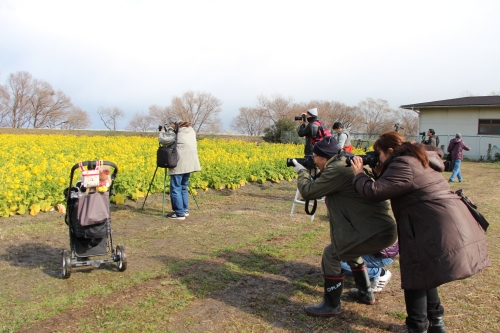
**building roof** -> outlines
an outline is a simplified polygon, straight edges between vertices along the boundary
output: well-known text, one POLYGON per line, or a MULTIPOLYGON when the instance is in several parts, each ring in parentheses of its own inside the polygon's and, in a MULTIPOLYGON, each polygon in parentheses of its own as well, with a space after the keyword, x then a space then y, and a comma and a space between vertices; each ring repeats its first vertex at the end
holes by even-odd
POLYGON ((487 107, 500 106, 500 96, 474 96, 470 97, 464 97, 460 98, 443 100, 431 102, 413 104, 405 105, 400 106, 400 108, 407 109, 423 109, 427 108, 448 107, 487 107))

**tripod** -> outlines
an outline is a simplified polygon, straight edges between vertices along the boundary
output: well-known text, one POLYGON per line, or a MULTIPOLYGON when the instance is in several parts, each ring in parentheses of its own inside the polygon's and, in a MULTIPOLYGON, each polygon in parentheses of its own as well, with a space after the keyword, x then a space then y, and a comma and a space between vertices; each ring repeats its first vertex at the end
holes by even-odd
MULTIPOLYGON (((163 190, 162 211, 162 217, 164 217, 165 216, 164 211, 165 200, 166 190, 166 186, 167 168, 164 168, 164 175, 163 190)), ((142 210, 143 210, 150 191, 156 175, 157 171, 159 167, 157 166, 155 170, 152 178, 144 201, 142 206, 142 210)), ((189 185, 188 188, 188 192, 192 195, 198 209, 199 211, 199 207, 196 199, 189 185)))

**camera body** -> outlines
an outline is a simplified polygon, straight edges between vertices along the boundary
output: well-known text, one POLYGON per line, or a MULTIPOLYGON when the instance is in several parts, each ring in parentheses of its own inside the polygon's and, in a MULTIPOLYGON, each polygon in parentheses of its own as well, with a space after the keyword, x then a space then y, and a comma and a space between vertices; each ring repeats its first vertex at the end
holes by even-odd
POLYGON ((426 132, 419 132, 419 135, 424 136, 426 136, 426 132))
POLYGON ((377 165, 379 161, 379 157, 377 153, 372 151, 373 152, 367 152, 366 155, 360 155, 346 154, 346 166, 351 166, 352 164, 352 159, 356 156, 362 157, 363 165, 367 165, 371 168, 373 169, 377 165))
POLYGON ((302 121, 300 120, 304 121, 306 120, 306 116, 304 115, 300 115, 302 116, 295 116, 294 119, 296 121, 302 121))
MULTIPOLYGON (((295 158, 296 161, 307 169, 314 169, 316 166, 312 155, 307 155, 303 158, 295 158)), ((294 167, 293 158, 287 158, 286 163, 287 166, 290 167, 294 167)))

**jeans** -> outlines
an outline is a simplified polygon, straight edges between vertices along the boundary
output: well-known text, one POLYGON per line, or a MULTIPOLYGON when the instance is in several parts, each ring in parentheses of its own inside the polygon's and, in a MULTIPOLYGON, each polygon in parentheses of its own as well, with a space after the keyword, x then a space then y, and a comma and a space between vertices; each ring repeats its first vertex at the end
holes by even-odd
POLYGON ((427 330, 428 322, 428 313, 442 308, 437 288, 426 290, 404 290, 404 294, 408 318, 407 316, 406 321, 407 326, 414 328, 418 328, 427 330))
MULTIPOLYGON (((374 279, 378 279, 382 271, 381 268, 387 266, 393 262, 393 259, 389 258, 378 257, 372 254, 366 255, 361 256, 367 267, 367 270, 370 281, 373 281, 374 279)), ((347 262, 341 261, 341 267, 344 273, 349 276, 352 276, 352 272, 350 267, 347 262)))
POLYGON ((458 179, 461 183, 462 179, 462 175, 460 169, 462 160, 452 160, 453 170, 451 175, 449 181, 453 181, 456 176, 458 176, 458 179))
POLYGON ((188 203, 188 185, 189 181, 190 173, 170 175, 170 197, 173 211, 179 216, 183 216, 189 208, 188 203))

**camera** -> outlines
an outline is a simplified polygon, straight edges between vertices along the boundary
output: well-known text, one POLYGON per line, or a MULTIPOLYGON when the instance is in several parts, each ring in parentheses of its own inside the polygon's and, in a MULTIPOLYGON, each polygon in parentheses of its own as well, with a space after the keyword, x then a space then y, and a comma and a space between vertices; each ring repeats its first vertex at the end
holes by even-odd
POLYGON ((367 165, 371 168, 373 169, 377 165, 379 161, 379 157, 377 153, 372 151, 373 152, 367 152, 366 155, 360 155, 346 154, 346 166, 350 166, 353 164, 351 164, 353 157, 358 156, 362 158, 363 164, 363 165, 367 165))
POLYGON ((297 121, 304 120, 306 119, 306 116, 304 115, 300 115, 302 116, 296 116, 293 118, 297 121))
MULTIPOLYGON (((307 169, 313 169, 316 167, 312 155, 307 155, 303 158, 295 158, 296 161, 307 169)), ((287 166, 290 167, 294 167, 293 158, 287 158, 286 163, 287 166)))
POLYGON ((426 132, 419 132, 419 135, 424 136, 426 136, 426 132))
POLYGON ((161 130, 165 127, 163 125, 159 125, 158 127, 158 131, 163 131, 161 130))

